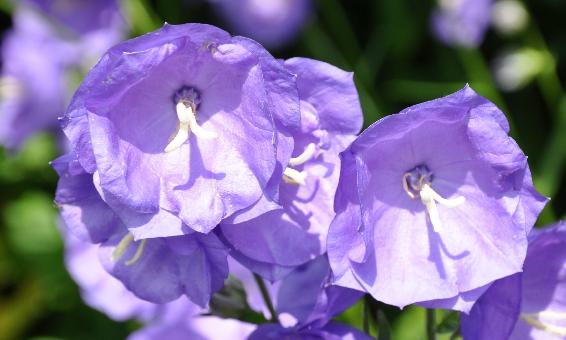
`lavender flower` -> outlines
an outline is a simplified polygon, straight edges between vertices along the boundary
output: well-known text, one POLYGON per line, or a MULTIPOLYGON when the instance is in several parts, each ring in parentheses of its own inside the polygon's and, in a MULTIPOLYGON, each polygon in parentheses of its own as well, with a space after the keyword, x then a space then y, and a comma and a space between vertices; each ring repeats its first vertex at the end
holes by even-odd
POLYGON ((541 230, 533 230, 529 236, 529 247, 524 267, 523 273, 496 281, 480 299, 472 310, 469 316, 463 315, 461 321, 463 338, 467 340, 491 338, 496 340, 503 339, 563 339, 566 335, 566 305, 563 298, 566 288, 564 277, 564 268, 566 253, 566 222, 559 223, 541 230))
POLYGON ((64 119, 64 130, 71 142, 74 151, 53 164, 61 176, 56 199, 68 228, 95 243, 102 243, 101 260, 106 268, 140 298, 159 303, 172 301, 184 293, 201 306, 206 305, 212 293, 220 288, 227 275, 227 250, 212 231, 219 222, 233 214, 253 206, 262 196, 269 200, 278 195, 278 183, 291 156, 293 141, 290 135, 299 124, 298 98, 294 76, 255 42, 241 37, 232 38, 225 32, 209 25, 187 24, 178 26, 166 25, 160 30, 118 45, 111 49, 91 71, 75 96, 64 119), (268 182, 272 177, 277 179, 274 189, 268 188, 268 182))
POLYGON ((227 256, 228 252, 214 234, 207 235, 194 232, 176 237, 135 240, 121 220, 107 204, 103 201, 93 183, 92 175, 86 172, 71 153, 55 160, 52 164, 60 176, 55 200, 61 210, 61 214, 67 228, 84 242, 100 243, 100 260, 105 269, 117 278, 139 298, 156 303, 170 302, 185 294, 194 302, 203 307, 207 304, 213 292, 221 288, 228 273, 227 256))
POLYGON ((328 253, 336 284, 368 292, 376 299, 392 305, 403 306, 413 303, 434 300, 428 306, 461 309, 461 300, 474 302, 479 296, 476 292, 496 280, 521 271, 526 252, 527 242, 526 236, 547 200, 534 190, 525 156, 513 139, 508 136, 509 127, 503 113, 467 86, 462 90, 446 97, 414 106, 378 121, 361 134, 342 155, 342 166, 335 204, 337 215, 330 227, 328 238, 328 253))
POLYGON ((208 25, 186 24, 182 25, 165 25, 162 29, 118 45, 111 49, 91 71, 76 94, 64 119, 64 128, 85 170, 91 174, 104 200, 118 215, 136 239, 185 235, 195 231, 207 233, 225 218, 254 204, 263 194, 267 184, 278 164, 287 164, 292 148, 292 139, 285 136, 300 122, 294 77, 257 44, 244 38, 233 38, 223 31, 208 25))
POLYGON ((490 24, 491 20, 491 12, 492 0, 439 0, 439 7, 433 12, 432 19, 432 24, 433 30, 438 39, 449 45, 468 47, 477 47, 483 40, 484 35, 490 24))
POLYGON ((93 64, 102 52, 122 38, 125 26, 119 14, 116 1, 64 1, 73 6, 88 7, 88 10, 78 12, 69 17, 76 23, 86 23, 97 19, 98 25, 86 31, 76 32, 57 20, 60 10, 65 10, 64 6, 49 5, 50 11, 45 12, 40 8, 29 6, 30 2, 24 1, 16 7, 14 18, 14 27, 5 37, 2 47, 3 70, 0 80, 0 94, 1 98, 0 111, 0 143, 11 149, 17 148, 29 137, 38 131, 53 129, 58 125, 57 118, 63 114, 66 105, 76 85, 77 78, 93 64), (102 16, 108 20, 99 20, 102 16))
POLYGON ((296 37, 300 30, 306 22, 312 10, 312 4, 311 0, 246 0, 242 1, 230 0, 215 0, 214 4, 219 13, 227 22, 236 33, 253 38, 266 46, 275 48, 283 46, 296 37))
POLYGON ((339 176, 339 153, 345 149, 361 128, 363 119, 359 101, 352 74, 322 62, 303 58, 294 58, 285 62, 285 66, 292 72, 296 74, 301 106, 301 129, 293 134, 294 142, 293 156, 283 173, 283 182, 278 179, 279 193, 279 208, 250 219, 249 218, 268 209, 264 207, 275 203, 262 201, 252 209, 222 223, 222 235, 232 249, 232 254, 246 266, 271 280, 276 280, 287 274, 294 267, 302 264, 326 252, 326 233, 334 215, 332 206, 339 176))
POLYGON ((81 289, 82 296, 87 304, 116 320, 121 320, 135 319, 146 324, 141 329, 131 334, 128 339, 132 340, 151 339, 219 339, 228 338, 244 339, 256 328, 252 325, 234 320, 229 320, 208 316, 199 316, 204 311, 183 297, 166 304, 153 304, 137 298, 117 280, 104 271, 98 260, 97 246, 88 242, 82 241, 70 234, 64 232, 66 247, 66 262, 68 270, 81 289))

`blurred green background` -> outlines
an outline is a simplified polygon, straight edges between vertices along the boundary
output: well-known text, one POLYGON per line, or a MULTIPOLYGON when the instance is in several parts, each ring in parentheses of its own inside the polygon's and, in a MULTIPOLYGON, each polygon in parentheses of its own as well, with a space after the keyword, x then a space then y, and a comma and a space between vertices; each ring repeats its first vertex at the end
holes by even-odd
MULTIPOLYGON (((566 218, 566 166, 566 94, 563 89, 566 76, 566 0, 535 0, 523 2, 530 16, 528 27, 513 36, 504 36, 490 29, 479 49, 465 49, 445 46, 435 39, 430 28, 430 13, 437 3, 431 0, 319 0, 310 20, 293 43, 281 49, 271 51, 278 59, 299 56, 316 58, 354 72, 361 98, 367 126, 381 117, 417 103, 449 94, 469 83, 478 92, 494 102, 507 114, 512 124, 512 135, 528 156, 537 188, 552 199, 539 219, 538 226, 566 218), (495 60, 506 51, 515 49, 534 53, 530 63, 538 62, 535 72, 529 75, 520 88, 513 91, 500 91, 494 76, 495 60)), ((0 148, 0 339, 121 339, 138 326, 134 323, 117 323, 81 303, 78 289, 64 269, 62 244, 56 226, 57 212, 52 200, 57 178, 47 163, 58 154, 55 137, 43 133, 29 141, 21 151, 14 154, 0 148)), ((164 21, 171 23, 204 22, 227 28, 208 2, 181 0, 156 1, 126 0, 122 4, 132 24, 133 36, 160 27, 164 21)), ((381 321, 390 323, 394 339, 423 339, 425 335, 425 309, 413 307, 401 311, 380 305, 381 321)), ((361 327, 364 304, 360 302, 339 318, 361 327)), ((6 2, 1 2, 0 24, 3 32, 11 26, 10 8, 6 2)), ((445 313, 438 310, 437 319, 441 320, 445 313)))

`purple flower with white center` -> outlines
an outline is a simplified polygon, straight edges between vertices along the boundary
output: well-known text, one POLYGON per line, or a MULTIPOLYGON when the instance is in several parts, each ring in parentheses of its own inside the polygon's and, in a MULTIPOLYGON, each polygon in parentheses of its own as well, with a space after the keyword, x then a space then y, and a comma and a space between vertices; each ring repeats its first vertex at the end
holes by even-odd
POLYGON ((283 173, 283 181, 278 180, 279 192, 279 208, 244 221, 244 217, 252 217, 257 209, 262 213, 271 202, 261 201, 253 209, 222 223, 221 228, 223 238, 232 249, 233 256, 249 268, 271 281, 280 279, 296 266, 300 265, 326 252, 326 237, 328 228, 334 216, 333 207, 334 195, 338 183, 340 162, 339 153, 345 149, 361 129, 363 118, 357 91, 353 79, 353 74, 319 61, 303 58, 293 58, 285 62, 285 66, 296 75, 300 101, 301 117, 301 129, 293 134, 294 142, 293 155, 283 173))
POLYGON ((334 317, 355 303, 364 294, 356 290, 330 285, 331 274, 327 256, 321 256, 298 268, 276 285, 276 289, 271 290, 272 296, 276 296, 275 306, 280 324, 267 324, 259 326, 249 339, 310 339, 314 338, 333 339, 351 338, 356 339, 371 339, 366 335, 352 327, 329 321, 334 317))
POLYGON ((268 47, 277 48, 285 45, 292 41, 300 32, 302 28, 306 23, 312 11, 313 5, 311 0, 245 0, 241 1, 231 0, 215 0, 213 3, 221 16, 226 20, 230 27, 238 34, 250 37, 268 47))
POLYGON ((294 76, 257 43, 243 37, 234 37, 213 26, 198 24, 166 25, 159 30, 117 45, 111 49, 91 71, 77 92, 63 120, 64 129, 83 167, 93 178, 97 190, 135 239, 188 235, 194 232, 209 233, 224 219, 251 206, 264 195, 270 177, 282 177, 282 164, 288 163, 293 147, 291 132, 298 127, 300 120, 298 98, 294 76))
MULTIPOLYGON (((28 6, 29 2, 25 1, 18 5, 14 14, 14 27, 5 37, 2 47, 2 76, 0 80, 0 94, 1 98, 0 111, 0 143, 10 149, 15 149, 33 134, 43 130, 54 130, 58 125, 57 118, 61 116, 77 84, 75 78, 88 69, 106 49, 122 38, 125 26, 114 1, 114 6, 96 6, 88 10, 87 21, 103 14, 114 17, 112 24, 98 26, 89 31, 70 34, 66 26, 56 24, 50 14, 57 14, 50 12, 46 13, 28 6)), ((85 5, 108 3, 108 1, 74 1, 85 5)), ((85 22, 85 16, 74 13, 75 21, 85 22)))
POLYGON ((490 24, 491 20, 491 10, 493 0, 439 0, 439 7, 432 13, 432 27, 437 38, 446 44, 455 46, 472 47, 476 47, 480 45, 483 40, 484 35, 490 24))
POLYGON ((81 240, 101 244, 99 251, 99 260, 108 272, 118 279, 139 298, 156 303, 163 303, 172 301, 186 294, 192 301, 201 306, 205 306, 213 293, 221 288, 228 273, 227 257, 228 251, 214 234, 202 234, 195 232, 176 237, 135 240, 119 217, 114 212, 102 199, 94 185, 92 175, 86 172, 71 153, 57 159, 52 164, 60 176, 55 200, 60 208, 62 217, 67 228, 81 240))
POLYGON ((502 112, 493 104, 467 87, 449 96, 414 106, 376 122, 361 134, 342 155, 342 165, 335 203, 336 216, 329 229, 327 249, 336 284, 368 292, 377 300, 400 307, 417 302, 426 302, 426 306, 466 310, 466 302, 474 302, 481 295, 476 293, 494 281, 521 271, 527 248, 527 235, 547 200, 534 190, 526 157, 512 138, 508 136, 509 126, 502 112))
POLYGON ((522 273, 496 281, 478 301, 471 311, 469 315, 462 315, 461 320, 462 333, 465 340, 483 339, 488 338, 496 340, 549 339, 564 339, 566 335, 566 303, 564 299, 566 292, 566 222, 560 222, 541 230, 534 229, 529 236, 529 248, 522 273))

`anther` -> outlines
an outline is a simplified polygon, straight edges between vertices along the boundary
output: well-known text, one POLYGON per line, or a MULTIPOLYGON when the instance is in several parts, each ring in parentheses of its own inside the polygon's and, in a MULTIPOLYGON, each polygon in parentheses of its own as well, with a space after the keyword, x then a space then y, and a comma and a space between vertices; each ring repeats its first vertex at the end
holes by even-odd
POLYGON ((289 167, 288 167, 284 170, 283 175, 283 180, 287 183, 291 184, 304 185, 306 184, 306 179, 307 175, 306 172, 297 170, 289 167))
POLYGON ((310 143, 300 155, 289 160, 289 166, 296 166, 301 165, 305 163, 311 159, 314 155, 316 150, 316 146, 314 143, 310 143))
POLYGON ((521 314, 520 318, 528 324, 533 327, 546 332, 562 338, 566 336, 566 327, 558 326, 545 323, 541 321, 538 317, 544 316, 543 312, 535 314, 521 314))
POLYGON ((132 234, 128 233, 125 237, 123 237, 114 250, 112 254, 112 260, 113 262, 117 262, 123 255, 129 246, 133 241, 134 239, 132 234))
MULTIPOLYGON (((132 242, 134 242, 133 234, 129 233, 123 237, 118 244, 114 250, 111 258, 114 263, 120 260, 132 242)), ((133 257, 123 263, 127 266, 132 265, 139 261, 142 255, 146 245, 147 239, 140 240, 140 244, 135 253, 133 257)))
POLYGON ((142 255, 146 245, 147 241, 147 239, 143 239, 137 249, 136 252, 132 258, 125 262, 125 265, 128 266, 132 265, 138 262, 142 255))

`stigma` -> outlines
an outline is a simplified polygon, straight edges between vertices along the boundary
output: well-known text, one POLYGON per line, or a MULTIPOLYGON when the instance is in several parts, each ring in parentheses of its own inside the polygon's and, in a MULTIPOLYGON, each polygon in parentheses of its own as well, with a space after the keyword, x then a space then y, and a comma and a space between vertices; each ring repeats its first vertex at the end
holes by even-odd
MULTIPOLYGON (((123 256, 126 251, 132 242, 136 243, 135 242, 132 234, 128 233, 122 238, 114 250, 112 254, 112 261, 115 262, 119 261, 123 256)), ((125 265, 128 266, 132 265, 138 262, 142 255, 146 245, 147 239, 140 240, 140 244, 136 250, 135 254, 131 258, 124 262, 125 265)))
POLYGON ((465 197, 461 196, 451 199, 447 199, 438 194, 432 187, 433 173, 424 165, 419 165, 403 175, 402 180, 403 189, 411 199, 415 199, 419 198, 425 207, 434 231, 438 233, 442 231, 443 227, 439 214, 437 206, 437 203, 449 208, 453 208, 462 205, 465 201, 465 197))
POLYGON ((283 175, 283 179, 285 183, 304 186, 306 183, 307 173, 304 171, 300 171, 293 168, 303 164, 307 162, 312 159, 315 155, 316 151, 316 146, 314 143, 310 143, 301 154, 296 157, 294 157, 289 160, 288 167, 284 170, 283 175))
POLYGON ((218 137, 215 132, 206 130, 199 125, 196 119, 197 108, 200 102, 200 98, 197 92, 191 88, 183 87, 175 96, 176 107, 176 112, 179 123, 177 131, 164 150, 167 153, 175 150, 182 146, 189 138, 192 131, 198 138, 207 139, 214 139, 218 137))

